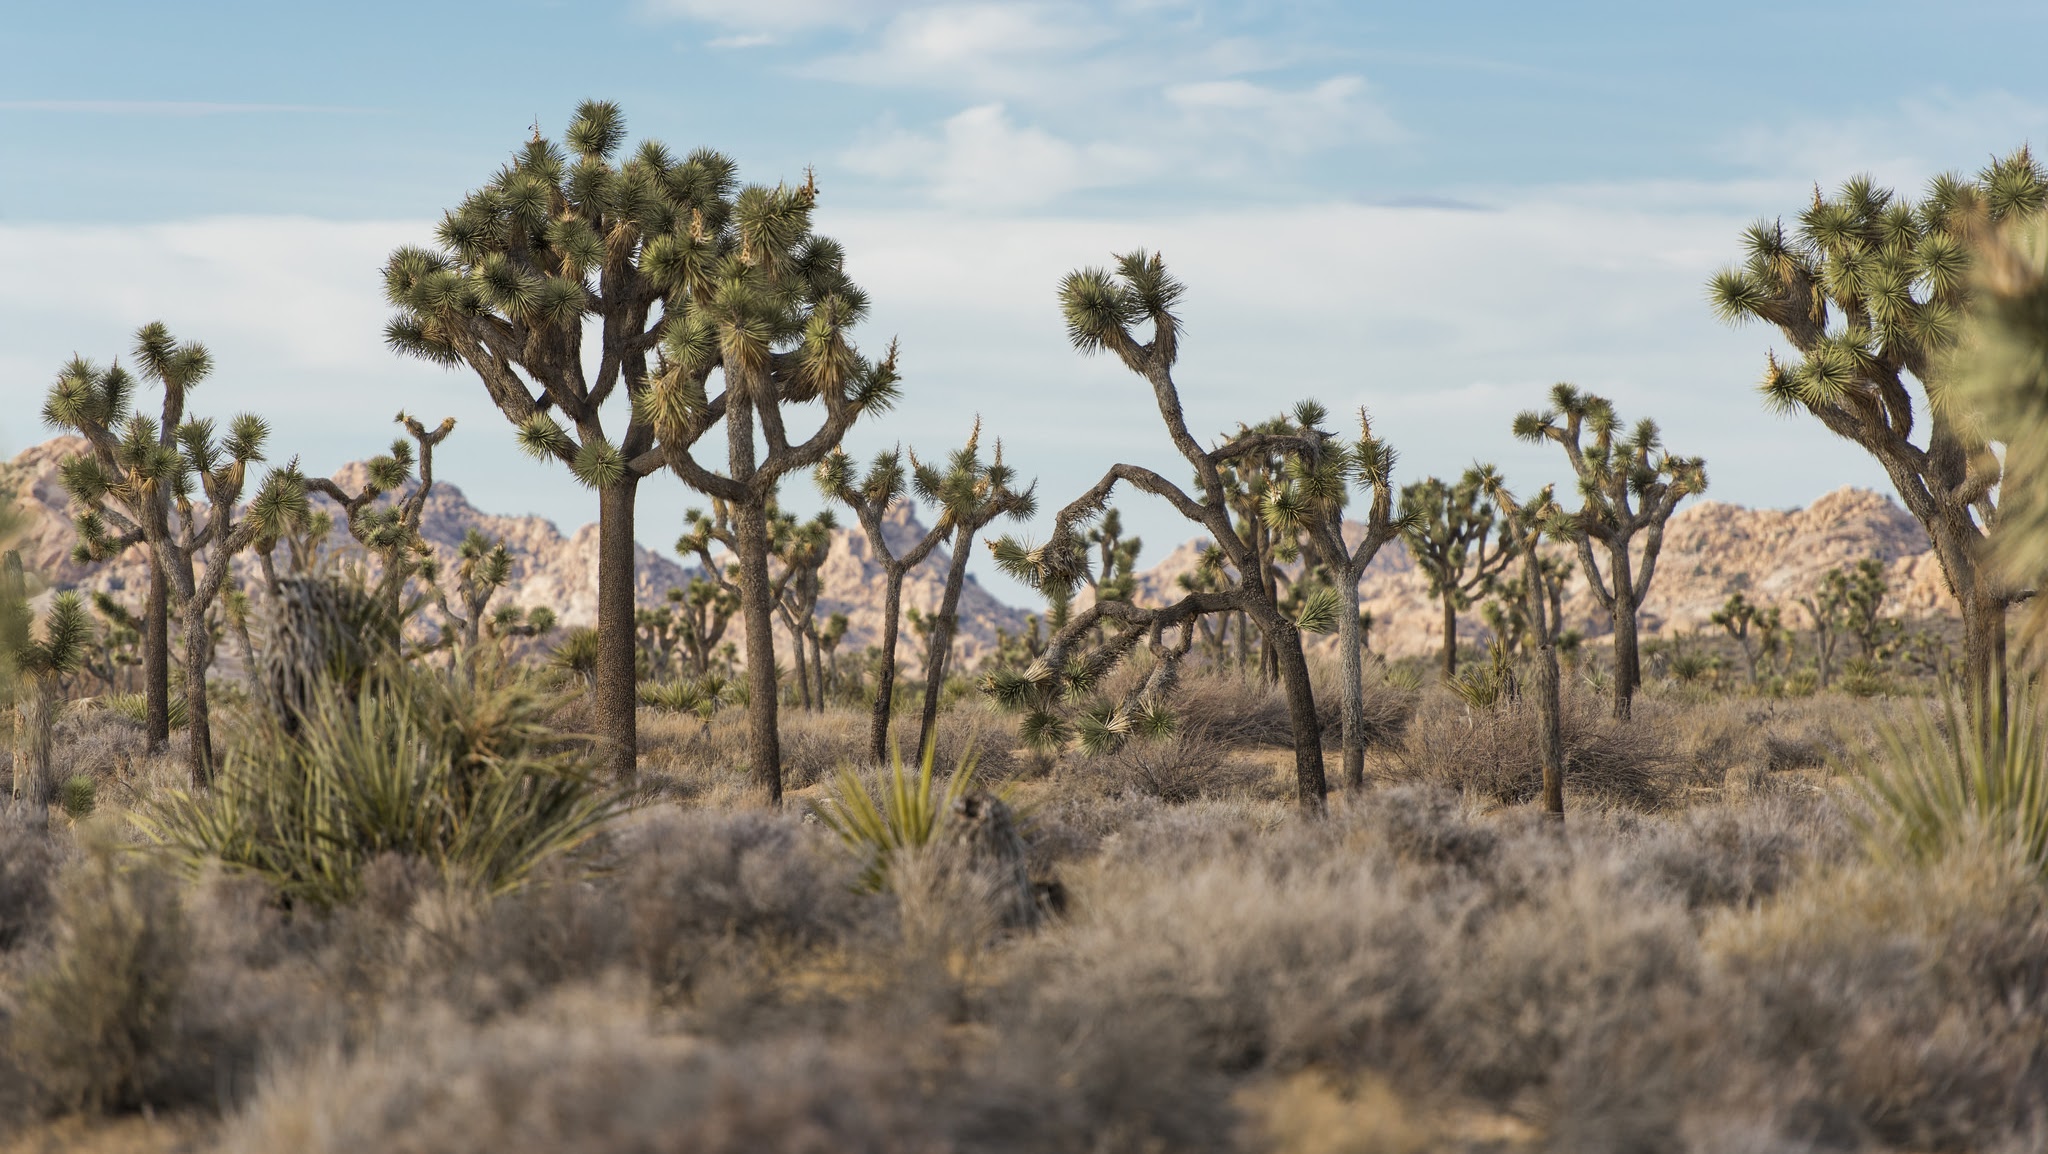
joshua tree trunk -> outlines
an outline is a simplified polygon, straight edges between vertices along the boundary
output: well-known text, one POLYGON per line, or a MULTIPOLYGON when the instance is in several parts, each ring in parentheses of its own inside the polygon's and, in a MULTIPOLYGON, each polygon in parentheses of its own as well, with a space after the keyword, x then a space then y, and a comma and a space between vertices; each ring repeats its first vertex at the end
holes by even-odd
POLYGON ((921 757, 932 747, 945 674, 957 621, 957 610, 972 544, 971 534, 964 532, 955 537, 954 548, 942 602, 932 621, 927 661, 926 684, 922 706, 918 752, 921 757))
POLYGON ((598 623, 599 638, 594 694, 600 734, 602 763, 615 781, 627 785, 635 779, 637 764, 635 601, 635 551, 633 533, 638 476, 629 468, 615 482, 599 491, 598 623))
POLYGON ((1341 655, 1340 666, 1344 688, 1342 706, 1343 773, 1347 787, 1355 791, 1364 786, 1365 723, 1363 709, 1363 660, 1360 621, 1360 597, 1356 581, 1339 581, 1339 588, 1345 604, 1344 614, 1338 622, 1338 636, 1341 655))
POLYGON ((1260 623, 1278 659, 1280 678, 1286 695, 1294 737, 1298 803, 1305 812, 1320 814, 1325 808, 1328 790, 1321 750, 1321 731, 1309 672, 1297 628, 1275 612, 1271 620, 1260 623))
POLYGON ((13 757, 13 794, 31 804, 48 805, 55 797, 56 791, 51 768, 54 722, 57 709, 57 689, 54 677, 34 677, 19 696, 16 712, 17 737, 13 757))
POLYGON ((876 675, 875 698, 871 711, 870 754, 877 765, 886 764, 888 760, 891 716, 892 712, 902 587, 905 573, 893 565, 887 574, 883 629, 876 675))
POLYGON ((1633 696, 1640 682, 1638 615, 1634 582, 1626 540, 1610 546, 1610 572, 1614 590, 1610 613, 1613 638, 1614 671, 1612 713, 1615 718, 1626 721, 1631 717, 1633 696))
POLYGON ((804 634, 791 622, 791 631, 794 654, 794 670, 798 684, 799 707, 808 712, 813 708, 811 688, 810 667, 804 634))
POLYGON ((750 767, 757 787, 771 806, 779 806, 781 799, 780 752, 776 705, 778 692, 773 634, 773 595, 768 572, 768 543, 765 510, 755 502, 741 502, 733 508, 733 517, 738 556, 747 667, 750 767))
POLYGON ((167 746, 170 728, 168 675, 169 671, 168 578, 162 570, 153 545, 150 549, 152 560, 144 617, 143 668, 145 707, 146 749, 151 754, 159 753, 167 746))
POLYGON ((1564 764, 1561 722, 1560 678, 1555 641, 1546 628, 1540 635, 1537 656, 1535 697, 1542 771, 1542 802, 1544 815, 1562 824, 1564 818, 1562 789, 1564 764))
POLYGON ((2001 740, 2006 730, 2007 674, 2006 600, 1998 591, 1986 588, 1986 582, 1980 575, 1976 585, 1962 604, 1965 630, 1965 681, 1973 709, 1977 713, 1979 732, 1988 740, 2001 740))
POLYGON ((1448 592, 1442 597, 1443 641, 1442 664, 1444 677, 1447 682, 1454 677, 1456 668, 1457 630, 1457 620, 1455 602, 1452 595, 1448 592))
POLYGON ((208 786, 212 782, 214 762, 210 738, 210 724, 206 677, 211 661, 211 637, 205 621, 206 602, 195 597, 188 599, 183 625, 184 656, 188 743, 187 763, 195 786, 208 786))
POLYGON ((822 713, 826 707, 826 692, 825 669, 822 643, 813 628, 807 634, 811 652, 813 675, 812 680, 816 690, 817 710, 822 713))

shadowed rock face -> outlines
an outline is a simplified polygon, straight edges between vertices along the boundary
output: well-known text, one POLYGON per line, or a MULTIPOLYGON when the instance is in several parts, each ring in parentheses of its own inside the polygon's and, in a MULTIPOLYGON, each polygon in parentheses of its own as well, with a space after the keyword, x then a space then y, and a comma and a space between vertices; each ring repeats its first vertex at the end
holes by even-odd
MULTIPOLYGON (((1808 622, 1792 605, 1827 570, 1876 556, 1889 567, 1893 595, 1885 612, 1917 617, 1956 612, 1925 535, 1911 516, 1881 493, 1844 487, 1795 510, 1749 509, 1712 500, 1688 504, 1672 519, 1642 621, 1646 634, 1700 628, 1733 590, 1781 607, 1802 627, 1808 622)), ((470 527, 504 540, 513 559, 511 580, 494 605, 549 606, 566 625, 590 624, 596 615, 596 524, 565 536, 545 518, 490 515, 474 508, 455 485, 438 480, 423 517, 422 531, 451 571, 456 546, 470 527)), ((140 549, 104 565, 80 566, 70 559, 75 530, 57 467, 86 443, 62 436, 31 447, 0 468, 0 484, 17 494, 28 517, 20 547, 25 565, 61 588, 104 590, 138 604, 146 567, 140 549)), ((1440 648, 1441 621, 1423 578, 1402 544, 1385 546, 1362 580, 1363 606, 1374 615, 1373 648, 1390 656, 1425 655, 1440 648)), ((834 530, 818 615, 846 612, 850 624, 841 652, 858 653, 881 635, 884 573, 857 524, 834 530)), ((961 597, 956 659, 969 668, 995 647, 997 628, 1020 631, 1028 611, 1003 604, 970 577, 961 597)), ((1161 604, 1177 594, 1176 578, 1194 567, 1207 541, 1186 541, 1138 577, 1137 599, 1144 604, 1161 604)), ((684 586, 696 570, 641 547, 635 560, 638 598, 647 608, 663 605, 667 589, 684 586)), ((939 604, 950 556, 942 546, 906 578, 903 605, 931 613, 939 604)), ((1566 624, 1592 638, 1608 632, 1604 617, 1576 569, 1567 589, 1566 624)), ((927 530, 905 506, 884 527, 893 550, 908 550, 927 530)), ((906 624, 899 638, 899 660, 918 662, 924 651, 906 624)), ((360 489, 366 467, 357 462, 334 474, 344 489, 360 489)), ((1460 618, 1462 636, 1484 636, 1476 610, 1460 618)), ((361 555, 339 525, 331 541, 336 549, 361 555)), ((249 555, 238 560, 238 579, 254 579, 256 562, 249 555)))
MULTIPOLYGON (((510 580, 493 605, 547 606, 567 625, 589 625, 596 619, 596 524, 587 524, 566 537, 553 523, 539 517, 490 515, 475 508, 456 485, 438 479, 423 512, 421 534, 436 547, 451 582, 457 544, 471 527, 504 541, 512 560, 510 580)), ((138 607, 148 565, 140 548, 104 564, 79 565, 70 558, 75 536, 70 502, 57 473, 63 460, 85 450, 86 442, 77 437, 59 437, 31 447, 0 467, 0 487, 15 492, 27 517, 19 547, 25 566, 59 588, 106 591, 138 607)), ((843 611, 850 621, 842 652, 857 652, 879 639, 884 582, 865 535, 857 527, 837 529, 824 573, 819 617, 843 611)), ((970 664, 994 647, 996 628, 1021 629, 1026 612, 999 603, 970 577, 961 599, 957 655, 970 664)), ((644 548, 636 549, 636 589, 639 602, 650 609, 664 604, 668 589, 683 587, 698 570, 644 548)), ((903 605, 931 613, 940 602, 949 555, 943 546, 906 578, 903 605)), ((885 528, 894 549, 907 550, 927 531, 906 508, 885 528)), ((317 494, 312 500, 338 519, 329 547, 344 556, 363 556, 340 522, 339 509, 317 494)), ((359 491, 366 479, 367 466, 358 461, 335 472, 334 479, 344 490, 359 491)), ((923 650, 906 627, 898 652, 903 661, 920 659, 923 650)), ((236 562, 237 581, 256 581, 259 569, 252 554, 236 562)))
MULTIPOLYGON (((1807 627, 1806 615, 1792 606, 1796 597, 1809 593, 1826 569, 1851 567, 1868 556, 1887 564, 1893 593, 1884 612, 1919 617, 1958 612, 1925 534, 1909 514, 1881 493, 1846 487, 1822 496, 1805 509, 1754 509, 1713 501, 1690 503, 1673 516, 1641 619, 1646 635, 1702 628, 1731 592, 1743 591, 1754 601, 1784 607, 1788 620, 1807 627)), ((1362 606, 1373 614, 1372 648, 1393 657, 1427 655, 1442 648, 1440 611, 1428 596, 1427 581, 1399 541, 1384 546, 1361 581, 1362 606)), ((1144 604, 1162 604, 1177 595, 1176 578, 1194 568, 1208 540, 1188 541, 1138 577, 1138 601, 1144 604)), ((1575 565, 1566 589, 1565 624, 1592 639, 1609 633, 1607 621, 1575 565)), ((1485 637, 1485 627, 1476 609, 1460 616, 1461 637, 1485 637)), ((1362 528, 1347 524, 1347 534, 1355 543, 1362 528)), ((1568 547, 1546 546, 1571 557, 1568 547)))

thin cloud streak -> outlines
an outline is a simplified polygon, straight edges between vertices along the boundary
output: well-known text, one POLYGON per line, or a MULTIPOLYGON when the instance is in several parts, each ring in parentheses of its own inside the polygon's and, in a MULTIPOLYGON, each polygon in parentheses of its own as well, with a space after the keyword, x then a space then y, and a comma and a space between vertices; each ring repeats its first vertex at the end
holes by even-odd
POLYGON ((83 100, 33 99, 29 100, 0 100, 0 111, 77 113, 184 117, 263 113, 360 113, 374 110, 347 106, 276 103, 220 102, 156 100, 83 100))

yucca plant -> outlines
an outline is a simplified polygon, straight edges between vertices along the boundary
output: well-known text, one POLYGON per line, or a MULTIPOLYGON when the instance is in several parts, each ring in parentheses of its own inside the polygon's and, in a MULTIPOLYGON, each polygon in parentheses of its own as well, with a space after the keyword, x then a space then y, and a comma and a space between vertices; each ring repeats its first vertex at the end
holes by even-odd
POLYGON ((459 672, 393 664, 379 670, 357 694, 318 694, 290 732, 277 719, 258 717, 228 755, 212 790, 198 794, 174 791, 134 818, 149 838, 195 871, 214 861, 262 876, 288 901, 325 909, 347 902, 360 892, 363 868, 379 854, 398 853, 429 862, 451 881, 494 894, 518 886, 543 861, 583 843, 610 817, 614 805, 596 786, 587 738, 559 735, 548 722, 549 702, 523 685, 477 685, 459 672))
POLYGON ((812 804, 812 811, 864 865, 857 884, 863 892, 878 893, 887 887, 891 868, 898 855, 931 845, 957 802, 971 793, 975 785, 975 757, 970 751, 947 778, 943 793, 935 793, 935 750, 928 744, 921 754, 916 778, 909 777, 899 749, 893 755, 878 797, 851 767, 842 767, 835 776, 828 797, 812 804))
POLYGON ((1987 737, 1967 720, 1961 702, 1945 696, 1938 710, 1916 710, 1903 721, 1879 729, 1885 754, 1873 764, 1861 787, 1865 805, 1857 817, 1869 845, 1881 856, 1930 865, 1958 848, 1986 843, 2011 850, 2048 878, 2048 728, 2043 727, 2044 696, 2037 686, 2030 702, 2016 703, 2001 731, 1987 737))

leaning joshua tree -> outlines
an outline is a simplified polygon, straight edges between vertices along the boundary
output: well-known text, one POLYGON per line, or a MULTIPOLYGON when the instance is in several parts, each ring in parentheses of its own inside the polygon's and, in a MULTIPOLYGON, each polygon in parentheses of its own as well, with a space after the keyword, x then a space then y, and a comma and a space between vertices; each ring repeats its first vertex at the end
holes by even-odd
POLYGON ((1411 555, 1428 580, 1430 596, 1440 601, 1443 621, 1443 675, 1448 682, 1456 673, 1457 612, 1464 608, 1502 572, 1514 556, 1507 535, 1498 533, 1496 511, 1483 485, 1489 467, 1469 469, 1454 486, 1432 476, 1402 489, 1400 507, 1401 532, 1411 555))
POLYGON ((849 332, 867 313, 867 295, 846 275, 841 245, 811 230, 818 189, 811 180, 798 187, 749 186, 732 194, 728 174, 709 203, 649 250, 648 273, 677 303, 640 411, 646 412, 671 468, 688 486, 730 507, 746 644, 749 728, 748 755, 756 784, 769 804, 779 804, 782 790, 772 625, 777 593, 770 585, 769 513, 778 483, 794 471, 812 469, 837 447, 860 415, 885 409, 898 395, 894 345, 880 362, 860 355, 849 332), (698 441, 722 421, 726 468, 721 473, 698 460, 698 441), (808 405, 823 410, 818 426, 806 437, 787 424, 808 405), (708 381, 716 371, 722 387, 712 396, 708 381))
POLYGON ((1965 680, 1972 707, 1987 732, 1998 732, 2005 708, 2007 607, 2030 592, 1986 560, 2000 533, 1999 503, 2004 466, 1967 391, 1953 389, 1958 334, 1972 306, 1972 243, 1992 226, 2024 225, 2048 204, 2048 175, 2024 147, 1969 178, 1938 176, 1917 203, 1858 176, 1826 198, 1818 190, 1791 232, 1779 221, 1758 221, 1744 233, 1744 262, 1715 274, 1709 289, 1715 312, 1728 321, 1761 320, 1775 327, 1792 348, 1789 360, 1770 353, 1761 387, 1767 404, 1779 410, 1809 412, 1832 432, 1864 448, 1883 466, 1904 506, 1924 526, 1964 619, 1965 680))
POLYGON ((1235 575, 1227 589, 1189 592, 1165 607, 1145 608, 1126 600, 1104 599, 1071 616, 1027 670, 993 672, 983 688, 1001 702, 1027 709, 1026 736, 1042 742, 1059 736, 1064 725, 1055 712, 1060 703, 1086 691, 1144 640, 1157 660, 1143 684, 1097 724, 1112 734, 1129 732, 1162 712, 1181 660, 1192 646, 1199 616, 1243 610, 1276 646, 1293 729, 1298 802, 1305 811, 1321 813, 1327 793, 1319 723, 1297 623, 1286 618, 1258 575, 1259 558, 1233 518, 1221 469, 1235 460, 1279 446, 1313 461, 1325 450, 1321 443, 1295 436, 1258 432, 1205 450, 1190 432, 1172 371, 1178 356, 1179 322, 1172 310, 1185 288, 1169 276, 1160 257, 1140 251, 1119 257, 1116 270, 1087 269, 1071 273, 1061 282, 1060 297, 1071 341, 1084 353, 1111 352, 1150 386, 1172 444, 1195 471, 1196 494, 1191 494, 1151 469, 1120 463, 1057 514, 1049 540, 1033 549, 1008 536, 990 546, 1003 570, 1041 590, 1072 592, 1088 563, 1082 532, 1106 507, 1116 484, 1125 483, 1169 501, 1182 515, 1209 531, 1235 575), (1077 644, 1104 620, 1114 623, 1117 632, 1084 654, 1077 644), (1142 342, 1133 327, 1150 324, 1151 340, 1142 342))
POLYGON ((856 475, 851 457, 836 449, 817 466, 817 485, 829 496, 853 510, 867 538, 876 561, 882 565, 884 580, 883 622, 876 671, 875 696, 870 719, 870 756, 876 764, 887 764, 903 584, 908 571, 923 563, 951 529, 944 510, 934 527, 899 554, 887 538, 884 526, 891 510, 903 499, 906 475, 898 450, 879 452, 864 474, 856 475))
POLYGON ((1535 643, 1536 671, 1535 702, 1539 761, 1541 769, 1541 803, 1545 816, 1563 822, 1564 751, 1562 737, 1560 674, 1557 649, 1561 627, 1538 547, 1543 536, 1560 537, 1575 531, 1567 515, 1557 505, 1548 485, 1526 503, 1518 502, 1493 466, 1482 466, 1476 475, 1487 496, 1504 520, 1503 537, 1513 556, 1521 558, 1523 571, 1518 590, 1529 636, 1535 643))
POLYGON ((139 544, 145 546, 150 562, 142 632, 146 743, 152 753, 164 748, 170 731, 168 623, 172 565, 180 563, 165 545, 174 515, 171 491, 158 480, 175 466, 174 434, 183 420, 187 392, 211 371, 211 362, 202 346, 177 344, 162 323, 151 323, 137 330, 134 351, 142 376, 164 387, 161 418, 150 422, 133 408, 136 380, 117 363, 103 369, 79 357, 66 365, 49 391, 42 415, 47 424, 76 431, 89 442, 88 452, 64 462, 62 476, 67 490, 85 510, 77 521, 80 537, 76 554, 81 561, 106 561, 139 544))
POLYGON ((1020 490, 1013 487, 1016 472, 1004 463, 1002 445, 998 440, 991 461, 983 462, 978 451, 980 425, 978 420, 966 444, 949 455, 943 468, 918 462, 913 454, 913 483, 918 495, 941 509, 941 521, 951 531, 951 557, 940 605, 932 616, 919 737, 919 751, 929 751, 935 738, 938 711, 958 620, 958 607, 966 579, 966 568, 977 534, 997 518, 1027 519, 1036 509, 1035 482, 1020 490))
POLYGON ((653 350, 681 311, 683 288, 650 272, 654 255, 689 243, 695 223, 720 217, 730 188, 732 163, 706 151, 679 159, 653 140, 623 158, 624 120, 616 104, 593 101, 581 104, 565 135, 568 151, 538 133, 483 185, 442 217, 435 248, 401 247, 387 261, 384 288, 397 313, 387 327, 387 341, 396 351, 452 367, 467 364, 533 456, 561 463, 598 497, 596 706, 605 767, 621 781, 635 773, 636 733, 634 510, 639 481, 663 465, 642 400, 653 350), (632 403, 623 434, 608 434, 602 415, 608 401, 620 395, 632 403))
POLYGON ((1358 583, 1382 546, 1407 526, 1393 513, 1392 472, 1396 453, 1373 433, 1369 417, 1361 409, 1358 439, 1344 445, 1320 428, 1321 408, 1305 404, 1299 411, 1299 435, 1322 444, 1322 452, 1314 458, 1290 456, 1282 483, 1268 487, 1262 518, 1281 533, 1306 535, 1313 543, 1334 582, 1342 608, 1336 619, 1343 682, 1342 735, 1345 780, 1350 789, 1364 787, 1363 625, 1358 583), (1345 536, 1343 515, 1350 485, 1355 480, 1372 494, 1356 545, 1345 536))
POLYGON ((1638 644, 1638 613, 1653 580, 1667 522, 1683 497, 1705 491, 1707 480, 1702 458, 1679 458, 1664 451, 1656 424, 1646 418, 1619 437, 1620 422, 1610 400, 1561 383, 1552 387, 1550 409, 1520 413, 1512 423, 1515 437, 1529 442, 1554 441, 1561 445, 1578 478, 1581 500, 1572 537, 1591 590, 1610 617, 1614 645, 1613 716, 1626 720, 1641 677, 1638 644), (1604 575, 1593 550, 1596 543, 1605 549, 1609 560, 1604 575), (1642 537, 1639 562, 1631 551, 1638 533, 1642 537))

